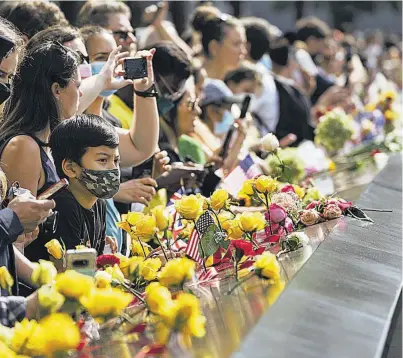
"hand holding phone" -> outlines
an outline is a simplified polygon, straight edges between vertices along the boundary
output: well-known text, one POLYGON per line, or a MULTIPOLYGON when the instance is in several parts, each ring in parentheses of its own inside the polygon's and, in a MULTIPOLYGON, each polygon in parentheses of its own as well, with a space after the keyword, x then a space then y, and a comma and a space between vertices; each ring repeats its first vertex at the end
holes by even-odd
POLYGON ((46 190, 46 191, 39 195, 37 199, 42 200, 48 199, 52 199, 56 194, 65 188, 68 187, 68 183, 67 179, 63 178, 58 182, 46 190))
MULTIPOLYGON (((219 155, 221 157, 224 159, 226 158, 228 152, 232 137, 236 128, 233 126, 229 131, 224 141, 224 143, 221 151, 219 155)), ((246 116, 250 103, 251 99, 251 95, 247 95, 244 100, 243 102, 239 119, 244 119, 246 116)))

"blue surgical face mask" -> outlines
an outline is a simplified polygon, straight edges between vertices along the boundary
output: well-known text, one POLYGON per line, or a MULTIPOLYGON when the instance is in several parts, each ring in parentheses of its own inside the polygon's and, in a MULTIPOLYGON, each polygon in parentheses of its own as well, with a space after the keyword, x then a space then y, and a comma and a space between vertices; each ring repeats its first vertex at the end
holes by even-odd
POLYGON ((214 129, 214 133, 217 135, 221 135, 226 134, 234 123, 234 118, 232 114, 229 110, 226 110, 223 115, 222 120, 223 121, 215 123, 214 129))
MULTIPOLYGON (((106 62, 107 61, 96 61, 91 63, 92 73, 94 75, 96 75, 100 73, 106 62)), ((104 97, 108 97, 115 93, 118 90, 105 90, 101 92, 99 96, 104 97)))
POLYGON ((268 70, 271 70, 272 68, 272 63, 271 59, 269 55, 265 54, 259 62, 265 66, 268 70))

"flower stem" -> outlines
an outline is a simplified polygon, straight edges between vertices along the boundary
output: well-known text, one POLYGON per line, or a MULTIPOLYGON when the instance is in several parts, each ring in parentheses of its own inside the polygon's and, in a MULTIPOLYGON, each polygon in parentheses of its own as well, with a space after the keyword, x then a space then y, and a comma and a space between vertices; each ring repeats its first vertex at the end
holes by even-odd
POLYGON ((155 237, 157 240, 161 248, 164 255, 166 261, 168 262, 168 258, 164 248, 157 234, 156 233, 155 237))
POLYGON ((122 283, 122 286, 135 296, 137 299, 145 305, 146 305, 146 304, 145 300, 141 297, 140 293, 135 290, 128 285, 124 283, 122 283))
POLYGON ((142 242, 140 238, 137 238, 137 239, 139 242, 141 246, 143 253, 145 259, 147 256, 142 242))
POLYGON ((202 263, 204 271, 207 273, 207 269, 205 263, 205 255, 204 250, 201 243, 202 236, 198 229, 197 228, 196 221, 194 221, 194 228, 196 231, 198 235, 199 239, 198 246, 199 244, 202 254, 202 263))
POLYGON ((255 276, 255 273, 252 273, 252 274, 246 277, 242 280, 239 281, 225 294, 228 295, 234 292, 236 288, 237 288, 244 283, 250 279, 255 276))

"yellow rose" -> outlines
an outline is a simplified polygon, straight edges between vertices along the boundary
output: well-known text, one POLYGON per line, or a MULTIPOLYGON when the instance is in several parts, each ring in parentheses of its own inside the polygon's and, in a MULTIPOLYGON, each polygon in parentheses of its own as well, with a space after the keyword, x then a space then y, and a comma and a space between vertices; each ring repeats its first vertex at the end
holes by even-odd
POLYGON ((59 241, 55 239, 54 239, 45 244, 45 246, 49 254, 53 256, 55 259, 59 260, 63 257, 64 251, 59 241))
POLYGON ((145 300, 149 309, 152 313, 157 314, 164 316, 169 313, 173 305, 171 293, 168 289, 157 282, 152 282, 146 287, 145 292, 145 300))
POLYGON ((229 194, 226 190, 222 189, 217 189, 211 196, 211 205, 214 210, 218 211, 225 207, 227 202, 229 198, 229 194))
POLYGON ((238 195, 241 198, 247 198, 253 196, 254 194, 253 185, 254 187, 255 180, 251 179, 245 181, 244 182, 240 191, 238 195))
POLYGON ((386 110, 384 114, 385 119, 388 121, 392 121, 396 119, 397 117, 396 113, 394 111, 390 110, 386 110))
MULTIPOLYGON (((14 351, 13 351, 4 343, 1 340, 0 342, 0 356, 3 358, 25 358, 22 356, 17 355, 14 351)), ((27 358, 29 357, 24 357, 27 358)))
POLYGON ((177 258, 168 261, 167 263, 162 269, 159 276, 159 282, 164 286, 168 287, 182 285, 185 281, 190 279, 193 277, 195 268, 195 262, 189 259, 185 258, 177 258))
POLYGON ((11 339, 10 347, 13 351, 23 355, 34 356, 41 356, 43 353, 43 343, 45 337, 41 337, 41 339, 35 339, 36 335, 40 333, 40 328, 38 323, 34 320, 29 320, 25 318, 20 322, 16 323, 13 329, 13 335, 11 339))
POLYGON ((63 352, 77 348, 80 341, 80 331, 75 321, 66 313, 55 313, 46 317, 39 322, 39 330, 36 331, 32 338, 34 341, 42 341, 44 344, 41 346, 42 354, 52 358, 57 352, 63 352))
POLYGON ((132 295, 124 292, 116 288, 112 288, 107 290, 95 288, 91 290, 88 296, 83 296, 80 300, 80 302, 89 313, 95 318, 106 318, 119 315, 123 309, 125 309, 133 299, 132 295))
POLYGON ((87 275, 81 274, 73 270, 68 270, 56 276, 56 289, 67 298, 78 299, 82 296, 87 295, 91 289, 91 288, 95 287, 95 283, 93 279, 87 275))
POLYGON ((375 110, 377 106, 375 103, 368 103, 364 108, 366 112, 371 112, 375 111, 375 110))
POLYGON ((140 274, 141 263, 144 261, 144 257, 134 256, 128 259, 128 278, 131 280, 133 280, 139 276, 140 274))
POLYGON ((226 211, 224 211, 219 214, 218 215, 218 219, 222 228, 227 231, 228 231, 231 225, 231 221, 232 221, 234 217, 233 214, 230 213, 226 211))
POLYGON ((332 172, 336 170, 336 164, 332 161, 330 161, 328 165, 328 170, 332 172))
POLYGON ((239 217, 239 226, 241 230, 248 233, 264 229, 265 225, 265 220, 263 214, 262 214, 258 212, 243 212, 239 217))
POLYGON ((177 211, 181 216, 183 218, 189 220, 196 220, 201 214, 203 210, 203 205, 204 199, 195 195, 188 196, 183 196, 181 200, 177 200, 175 203, 175 207, 177 211))
POLYGON ((65 301, 64 296, 57 291, 54 286, 44 285, 37 291, 38 295, 38 300, 40 307, 41 307, 51 313, 57 312, 63 305, 65 301))
POLYGON ((95 279, 95 283, 97 288, 109 288, 111 287, 112 277, 108 272, 104 271, 97 271, 94 277, 95 279))
POLYGON ((277 188, 278 184, 278 181, 269 176, 261 175, 256 179, 255 184, 256 190, 261 193, 270 193, 274 192, 277 188))
POLYGON ((269 252, 264 252, 263 254, 258 256, 254 265, 255 272, 261 277, 272 280, 277 281, 280 277, 280 266, 275 255, 269 252))
POLYGON ((135 238, 132 241, 131 253, 135 256, 147 257, 148 256, 150 252, 150 248, 147 244, 143 243, 140 243, 139 239, 135 238))
POLYGON ((106 267, 105 272, 107 272, 112 278, 112 280, 115 280, 119 282, 124 282, 124 275, 117 264, 116 264, 112 267, 110 266, 106 267))
POLYGON ((145 241, 149 241, 156 233, 158 229, 157 228, 156 220, 154 216, 149 215, 145 215, 140 221, 138 221, 134 227, 134 234, 141 239, 145 241))
POLYGON ((144 214, 140 212, 129 212, 126 217, 126 221, 132 226, 135 226, 138 222, 144 218, 144 214))
POLYGON ((154 216, 156 221, 156 225, 160 231, 164 231, 168 228, 169 224, 169 217, 165 210, 164 206, 160 205, 152 209, 151 212, 154 216))
POLYGON ((298 197, 301 199, 305 196, 305 192, 303 188, 302 188, 298 185, 293 185, 294 190, 298 197))
POLYGON ((31 277, 32 280, 35 285, 40 286, 52 283, 55 279, 57 274, 57 270, 52 262, 43 260, 39 260, 39 263, 33 263, 34 268, 31 277))
POLYGON ((231 239, 238 239, 242 237, 243 237, 244 233, 240 227, 239 216, 239 215, 233 220, 232 220, 228 223, 229 227, 227 231, 231 239))
POLYGON ((145 260, 141 265, 141 274, 144 278, 147 281, 151 281, 155 279, 156 279, 158 272, 162 265, 161 260, 158 258, 152 258, 145 260))
POLYGON ((6 266, 2 266, 1 268, 0 266, 0 285, 2 289, 7 290, 11 293, 11 289, 14 284, 14 280, 10 273, 9 272, 6 266))

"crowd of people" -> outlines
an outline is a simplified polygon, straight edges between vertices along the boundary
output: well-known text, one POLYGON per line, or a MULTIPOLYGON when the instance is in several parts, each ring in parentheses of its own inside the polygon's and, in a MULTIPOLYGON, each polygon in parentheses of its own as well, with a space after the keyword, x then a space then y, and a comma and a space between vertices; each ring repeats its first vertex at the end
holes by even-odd
POLYGON ((202 4, 190 15, 188 31, 179 35, 173 24, 166 19, 169 3, 147 8, 147 14, 153 18, 149 26, 141 29, 139 38, 132 26, 130 8, 121 1, 86 1, 78 13, 78 27, 71 26, 60 9, 50 1, 4 1, 0 7, 0 45, 13 44, 6 52, 1 48, 0 79, 1 104, 0 137, 1 195, 4 207, 0 212, 0 266, 6 266, 16 283, 13 293, 2 290, 0 300, 1 324, 12 326, 23 317, 35 317, 37 302, 35 288, 31 280, 32 262, 50 258, 44 245, 51 239, 59 239, 69 250, 81 245, 96 249, 99 254, 110 251, 129 254, 128 240, 115 223, 130 210, 145 211, 157 203, 164 202, 180 187, 187 192, 209 194, 249 153, 258 165, 264 156, 259 139, 268 133, 274 133, 279 139, 281 148, 313 140, 320 114, 337 106, 350 113, 363 107, 383 90, 401 91, 402 38, 387 37, 376 31, 359 38, 333 29, 315 17, 299 19, 293 32, 285 32, 261 18, 247 17, 238 19, 223 13, 212 4, 202 4), (129 57, 145 58, 147 66, 147 77, 133 80, 125 79, 124 62, 129 57), (65 177, 70 185, 51 200, 35 199, 65 177), (241 108, 248 94, 251 98, 248 113, 241 117, 241 108), (54 216, 58 212, 57 225, 49 229, 48 221, 54 216))

